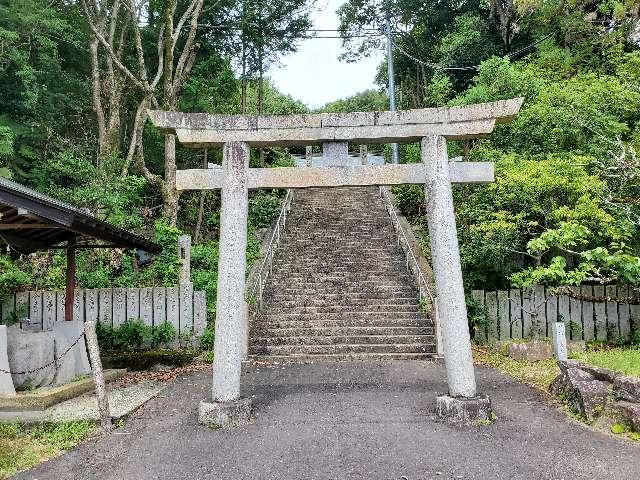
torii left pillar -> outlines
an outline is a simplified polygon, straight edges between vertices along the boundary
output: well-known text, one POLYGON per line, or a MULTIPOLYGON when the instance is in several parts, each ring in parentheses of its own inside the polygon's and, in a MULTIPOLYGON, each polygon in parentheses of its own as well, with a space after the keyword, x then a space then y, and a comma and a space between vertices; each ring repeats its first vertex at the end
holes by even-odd
POLYGON ((222 166, 223 178, 221 201, 220 245, 218 271, 218 289, 216 309, 212 402, 200 402, 199 411, 199 422, 208 426, 226 428, 246 423, 250 420, 252 407, 251 398, 241 398, 241 365, 246 352, 246 341, 248 322, 248 314, 244 298, 245 286, 248 204, 248 188, 247 175, 249 164, 249 144, 241 142, 231 142, 224 145, 222 166))

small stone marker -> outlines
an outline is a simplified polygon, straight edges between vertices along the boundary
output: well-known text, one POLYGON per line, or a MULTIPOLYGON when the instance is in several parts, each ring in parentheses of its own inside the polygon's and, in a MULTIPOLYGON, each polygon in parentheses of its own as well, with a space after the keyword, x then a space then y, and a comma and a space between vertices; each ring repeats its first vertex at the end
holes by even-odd
POLYGON ((7 327, 4 325, 0 325, 0 395, 5 395, 7 396, 16 394, 11 374, 6 372, 10 371, 7 350, 7 327))
POLYGON ((555 322, 552 327, 553 337, 553 344, 555 356, 558 361, 565 361, 568 359, 567 348, 566 333, 565 326, 564 322, 555 322))
POLYGON ((190 265, 191 235, 181 235, 178 239, 178 253, 179 259, 181 266, 179 278, 179 283, 182 284, 190 283, 190 265))

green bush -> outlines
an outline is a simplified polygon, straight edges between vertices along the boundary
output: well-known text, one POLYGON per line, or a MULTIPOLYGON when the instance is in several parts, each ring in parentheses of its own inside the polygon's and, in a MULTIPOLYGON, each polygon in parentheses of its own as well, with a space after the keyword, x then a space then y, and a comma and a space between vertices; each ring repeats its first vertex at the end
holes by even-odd
POLYGON ((114 330, 114 339, 113 346, 114 348, 128 351, 142 348, 143 345, 151 340, 152 336, 152 328, 144 323, 140 320, 127 320, 114 330))
POLYGON ((275 193, 260 193, 251 197, 249 201, 249 220, 255 227, 262 228, 269 227, 277 217, 280 211, 282 203, 281 199, 275 193))
POLYGON ((203 350, 213 350, 215 334, 213 326, 208 326, 200 337, 200 348, 203 350))
POLYGON ((175 339, 176 335, 176 329, 170 322, 166 321, 158 325, 154 326, 152 329, 152 339, 154 346, 167 346, 175 339))
POLYGON ((404 185, 402 186, 394 187, 392 191, 395 197, 396 202, 396 206, 404 216, 411 218, 420 215, 424 210, 425 201, 424 188, 420 185, 404 185))

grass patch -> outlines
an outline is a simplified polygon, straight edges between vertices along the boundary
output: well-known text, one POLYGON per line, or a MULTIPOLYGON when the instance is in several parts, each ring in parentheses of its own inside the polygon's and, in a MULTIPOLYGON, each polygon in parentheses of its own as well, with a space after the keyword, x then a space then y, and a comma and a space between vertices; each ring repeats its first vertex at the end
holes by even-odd
POLYGON ((577 353, 571 356, 588 364, 621 372, 628 375, 640 376, 640 349, 636 348, 614 348, 610 349, 594 350, 577 353))
POLYGON ((501 372, 510 376, 517 380, 542 390, 547 391, 550 384, 560 371, 554 359, 533 362, 527 361, 517 361, 505 355, 493 348, 481 346, 474 346, 473 353, 475 363, 491 367, 496 369, 501 372))
POLYGON ((0 479, 4 480, 20 471, 28 469, 44 461, 57 456, 76 445, 88 436, 94 427, 94 423, 87 421, 72 421, 74 422, 44 423, 27 426, 19 423, 0 423, 0 479))

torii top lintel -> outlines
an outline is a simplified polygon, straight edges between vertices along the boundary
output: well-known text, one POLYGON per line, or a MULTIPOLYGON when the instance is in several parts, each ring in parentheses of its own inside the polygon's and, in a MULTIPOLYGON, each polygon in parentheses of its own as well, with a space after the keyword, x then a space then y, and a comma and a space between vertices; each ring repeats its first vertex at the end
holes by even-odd
POLYGON ((376 112, 330 113, 268 116, 234 115, 218 115, 202 113, 187 113, 151 110, 149 115, 154 124, 163 131, 175 133, 182 144, 194 148, 219 146, 229 142, 245 142, 254 147, 304 145, 336 141, 346 141, 354 143, 404 143, 416 141, 426 136, 439 135, 455 140, 482 137, 492 132, 496 123, 507 123, 518 113, 523 101, 523 97, 465 106, 376 112))

